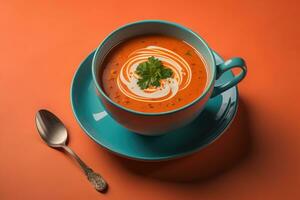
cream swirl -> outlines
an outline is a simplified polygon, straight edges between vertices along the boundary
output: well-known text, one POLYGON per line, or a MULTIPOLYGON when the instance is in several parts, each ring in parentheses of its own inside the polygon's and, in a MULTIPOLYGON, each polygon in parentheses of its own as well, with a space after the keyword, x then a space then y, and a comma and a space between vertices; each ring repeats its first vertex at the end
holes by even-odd
POLYGON ((150 102, 161 102, 169 99, 175 96, 177 92, 186 88, 190 83, 192 75, 190 66, 181 56, 172 51, 165 48, 160 47, 156 46, 147 46, 146 48, 142 48, 135 51, 130 54, 127 61, 124 64, 121 69, 117 79, 117 84, 121 92, 128 97, 139 101, 150 102), (168 78, 160 81, 162 86, 153 88, 153 87, 142 90, 137 84, 139 76, 135 73, 136 69, 140 63, 144 62, 152 56, 161 60, 164 66, 171 69, 173 72, 172 78, 168 78))

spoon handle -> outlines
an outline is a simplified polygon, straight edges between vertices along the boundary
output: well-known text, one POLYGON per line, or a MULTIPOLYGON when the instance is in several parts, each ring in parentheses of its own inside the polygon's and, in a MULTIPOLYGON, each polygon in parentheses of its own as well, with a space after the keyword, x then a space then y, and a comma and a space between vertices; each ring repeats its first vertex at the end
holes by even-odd
POLYGON ((63 149, 67 152, 77 161, 84 172, 86 174, 87 178, 97 191, 101 192, 105 192, 108 186, 105 180, 97 173, 96 173, 83 162, 72 149, 67 146, 63 146, 63 149))

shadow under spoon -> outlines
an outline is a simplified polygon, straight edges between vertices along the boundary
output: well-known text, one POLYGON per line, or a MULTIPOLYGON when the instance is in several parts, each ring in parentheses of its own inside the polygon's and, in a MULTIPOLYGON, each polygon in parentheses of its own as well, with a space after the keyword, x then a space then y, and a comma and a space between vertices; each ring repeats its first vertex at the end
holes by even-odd
POLYGON ((63 149, 73 157, 78 163, 84 172, 87 178, 97 191, 102 192, 102 193, 106 191, 108 187, 108 185, 104 179, 97 173, 96 173, 83 162, 77 155, 73 150, 66 145, 68 134, 67 130, 63 123, 52 113, 46 110, 39 110, 36 115, 36 124, 38 131, 40 135, 47 145, 53 148, 63 149))

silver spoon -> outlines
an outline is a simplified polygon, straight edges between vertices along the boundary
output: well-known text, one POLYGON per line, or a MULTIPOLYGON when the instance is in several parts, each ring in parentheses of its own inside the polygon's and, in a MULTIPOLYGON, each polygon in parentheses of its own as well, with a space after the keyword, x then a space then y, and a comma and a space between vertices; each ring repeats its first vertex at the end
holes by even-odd
POLYGON ((88 179, 97 191, 101 192, 105 192, 108 186, 106 182, 100 175, 96 173, 90 168, 77 156, 73 150, 66 145, 67 140, 68 136, 67 130, 63 123, 51 112, 46 110, 39 110, 36 115, 36 125, 39 133, 42 138, 47 144, 49 146, 53 148, 58 148, 63 149, 67 152, 77 161, 84 172, 88 179))

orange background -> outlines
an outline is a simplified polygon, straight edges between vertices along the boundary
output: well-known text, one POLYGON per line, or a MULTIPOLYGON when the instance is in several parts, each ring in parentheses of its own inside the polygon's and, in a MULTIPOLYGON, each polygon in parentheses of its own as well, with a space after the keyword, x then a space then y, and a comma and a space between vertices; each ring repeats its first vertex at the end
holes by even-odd
POLYGON ((0 63, 0 199, 142 199, 211 199, 300 199, 300 138, 299 103, 300 93, 298 81, 300 72, 299 61, 300 37, 299 18, 299 1, 221 1, 172 1, 168 0, 150 1, 58 1, 1 1, 0 6, 0 41, 1 48, 0 63), (143 19, 163 19, 180 23, 194 30, 204 37, 210 45, 224 57, 241 56, 247 61, 249 74, 239 87, 241 99, 238 115, 231 127, 219 140, 202 151, 182 159, 160 163, 146 163, 127 160, 116 156, 99 147, 86 136, 76 122, 71 110, 69 94, 71 79, 78 65, 101 41, 112 30, 125 23, 143 19), (66 123, 70 133, 70 146, 96 171, 101 172, 110 184, 110 191, 104 195, 97 193, 89 184, 82 173, 73 161, 63 153, 47 147, 42 141, 37 133, 34 122, 35 112, 41 108, 46 108, 56 113, 66 123))

